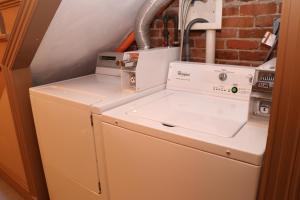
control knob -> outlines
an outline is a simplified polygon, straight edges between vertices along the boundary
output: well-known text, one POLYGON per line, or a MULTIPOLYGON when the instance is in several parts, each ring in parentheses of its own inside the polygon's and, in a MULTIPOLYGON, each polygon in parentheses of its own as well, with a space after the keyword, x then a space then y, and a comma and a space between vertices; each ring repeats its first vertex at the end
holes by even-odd
POLYGON ((227 75, 227 74, 223 72, 224 73, 220 73, 219 75, 219 79, 222 81, 226 81, 228 76, 227 75))

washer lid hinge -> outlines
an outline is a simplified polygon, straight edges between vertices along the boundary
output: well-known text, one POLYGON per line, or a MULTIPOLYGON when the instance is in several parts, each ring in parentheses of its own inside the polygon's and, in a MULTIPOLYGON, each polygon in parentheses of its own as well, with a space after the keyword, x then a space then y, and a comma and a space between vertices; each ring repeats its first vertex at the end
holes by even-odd
POLYGON ((90 116, 90 121, 92 128, 94 126, 92 113, 90 116))
POLYGON ((99 180, 98 184, 99 194, 101 194, 102 193, 101 184, 99 180))

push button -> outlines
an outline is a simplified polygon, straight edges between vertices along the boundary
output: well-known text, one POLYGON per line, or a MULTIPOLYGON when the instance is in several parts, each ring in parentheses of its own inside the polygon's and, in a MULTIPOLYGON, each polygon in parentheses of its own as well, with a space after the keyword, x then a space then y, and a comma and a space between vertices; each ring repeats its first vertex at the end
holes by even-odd
POLYGON ((235 93, 234 94, 238 92, 238 88, 236 87, 232 87, 231 91, 233 92, 231 93, 235 93))

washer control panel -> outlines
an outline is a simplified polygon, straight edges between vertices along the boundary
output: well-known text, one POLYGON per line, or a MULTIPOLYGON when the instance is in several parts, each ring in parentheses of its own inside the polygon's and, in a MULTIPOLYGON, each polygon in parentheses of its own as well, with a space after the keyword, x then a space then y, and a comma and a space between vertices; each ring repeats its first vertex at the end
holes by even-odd
POLYGON ((198 63, 192 63, 176 62, 170 64, 169 75, 167 84, 167 88, 172 89, 177 89, 200 93, 217 96, 228 97, 238 99, 244 99, 249 100, 252 89, 253 79, 254 79, 255 69, 253 68, 241 66, 223 65, 214 64, 198 63))
POLYGON ((253 83, 253 76, 252 74, 244 75, 240 77, 239 76, 238 72, 234 69, 228 69, 222 68, 222 72, 216 71, 217 72, 219 81, 216 81, 216 83, 213 87, 213 92, 220 95, 236 95, 240 94, 243 95, 247 95, 251 93, 251 89, 249 88, 253 83))

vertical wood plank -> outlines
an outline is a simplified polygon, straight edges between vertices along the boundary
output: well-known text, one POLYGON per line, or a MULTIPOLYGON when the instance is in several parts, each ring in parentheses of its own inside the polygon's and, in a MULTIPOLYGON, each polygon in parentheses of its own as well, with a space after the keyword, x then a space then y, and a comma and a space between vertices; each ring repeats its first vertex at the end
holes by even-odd
POLYGON ((273 200, 277 199, 288 200, 299 199, 299 179, 294 179, 299 176, 299 171, 300 166, 299 159, 300 127, 300 77, 300 28, 300 0, 285 0, 283 6, 282 25, 281 29, 278 56, 277 70, 275 87, 273 97, 273 108, 271 118, 268 141, 260 187, 259 200, 273 200))

